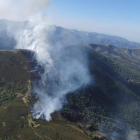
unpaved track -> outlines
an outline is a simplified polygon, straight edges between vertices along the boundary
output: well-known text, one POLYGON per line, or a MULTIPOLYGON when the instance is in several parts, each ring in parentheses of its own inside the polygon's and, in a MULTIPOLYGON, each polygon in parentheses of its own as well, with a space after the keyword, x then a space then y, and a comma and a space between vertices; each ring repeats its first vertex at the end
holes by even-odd
MULTIPOLYGON (((37 132, 36 132, 34 128, 38 127, 39 125, 40 127, 40 124, 36 124, 33 120, 31 115, 29 111, 28 118, 29 127, 31 127, 31 128, 34 132, 36 136, 43 140, 45 139, 37 132)), ((28 108, 29 106, 29 97, 32 95, 30 95, 31 81, 27 81, 29 82, 28 86, 28 90, 24 97, 22 99, 24 103, 25 103, 28 108)), ((51 138, 45 135, 46 138, 50 140, 53 140, 51 138)))

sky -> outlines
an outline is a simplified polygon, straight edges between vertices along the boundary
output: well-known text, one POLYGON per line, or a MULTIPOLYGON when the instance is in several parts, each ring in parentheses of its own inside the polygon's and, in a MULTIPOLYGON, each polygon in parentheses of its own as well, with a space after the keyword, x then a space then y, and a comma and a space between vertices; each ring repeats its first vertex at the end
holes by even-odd
POLYGON ((55 25, 56 25, 71 29, 75 29, 85 31, 102 33, 110 35, 123 37, 131 41, 140 42, 140 0, 54 0, 46 11, 52 18, 55 25))

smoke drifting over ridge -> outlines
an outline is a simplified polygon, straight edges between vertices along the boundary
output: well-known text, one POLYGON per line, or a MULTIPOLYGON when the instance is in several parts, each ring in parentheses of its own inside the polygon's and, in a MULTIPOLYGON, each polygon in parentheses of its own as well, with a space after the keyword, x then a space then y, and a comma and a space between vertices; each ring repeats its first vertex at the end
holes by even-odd
POLYGON ((59 41, 55 42, 52 42, 52 35, 55 30, 55 26, 53 26, 51 21, 49 17, 40 12, 46 7, 47 7, 50 1, 44 0, 35 0, 37 1, 31 0, 21 0, 13 2, 12 0, 7 0, 2 3, 3 7, 0 7, 1 11, 5 12, 5 18, 11 17, 12 19, 20 17, 23 15, 23 19, 29 17, 28 22, 24 27, 19 30, 17 30, 14 36, 17 44, 14 49, 27 49, 32 51, 35 53, 34 57, 38 64, 35 70, 38 70, 39 65, 43 70, 40 74, 40 80, 34 83, 33 90, 38 100, 34 105, 32 109, 32 113, 34 118, 39 119, 37 118, 42 118, 48 121, 51 120, 51 113, 62 109, 65 98, 66 95, 90 83, 91 80, 88 68, 88 63, 86 53, 81 50, 81 49, 73 47, 64 47, 59 41), (20 13, 20 9, 25 9, 21 11, 21 16, 20 13), (7 9, 10 8, 10 10, 7 9))

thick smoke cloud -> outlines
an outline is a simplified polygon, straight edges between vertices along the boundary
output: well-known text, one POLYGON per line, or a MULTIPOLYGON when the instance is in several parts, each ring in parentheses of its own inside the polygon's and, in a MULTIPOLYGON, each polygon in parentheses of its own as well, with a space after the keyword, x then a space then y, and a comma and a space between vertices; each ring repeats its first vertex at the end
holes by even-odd
POLYGON ((129 132, 128 130, 127 140, 139 140, 139 136, 137 131, 135 130, 130 130, 129 132))
MULTIPOLYGON (((3 12, 3 18, 10 18, 14 20, 23 20, 28 18, 28 22, 24 23, 21 29, 19 26, 18 30, 14 31, 14 35, 16 42, 15 49, 25 49, 30 50, 34 52, 34 59, 36 59, 38 65, 35 67, 34 71, 38 71, 40 78, 39 80, 33 83, 33 92, 38 100, 34 105, 32 109, 32 113, 33 117, 37 119, 42 118, 48 121, 51 120, 51 114, 56 111, 61 110, 65 102, 65 96, 70 93, 83 87, 90 83, 90 75, 89 73, 86 53, 81 49, 77 47, 69 47, 63 46, 59 40, 55 41, 53 38, 52 40, 55 28, 52 23, 50 17, 45 15, 42 13, 43 9, 47 7, 50 1, 46 0, 7 0, 3 1, 1 0, 0 12, 3 12)), ((13 31, 10 27, 8 32, 13 36, 13 31)))
POLYGON ((6 19, 20 21, 28 20, 28 18, 32 15, 33 15, 38 12, 43 12, 43 10, 45 10, 48 5, 53 1, 51 0, 0 0, 0 19, 6 19))
POLYGON ((39 118, 43 118, 47 120, 51 120, 51 113, 52 113, 61 109, 63 105, 66 94, 70 93, 90 83, 90 75, 88 69, 87 57, 85 53, 81 50, 79 48, 71 47, 65 47, 61 45, 62 44, 58 42, 57 41, 55 46, 51 45, 52 44, 51 39, 51 35, 52 33, 55 29, 56 28, 50 24, 48 18, 45 17, 39 14, 38 15, 32 16, 29 21, 28 26, 17 34, 16 41, 17 39, 17 44, 16 48, 21 49, 26 49, 31 50, 35 52, 35 57, 39 65, 43 68, 43 72, 40 74, 41 78, 35 85, 34 83, 34 89, 33 89, 38 99, 38 101, 34 106, 32 110, 33 114, 33 117, 37 119, 39 118))

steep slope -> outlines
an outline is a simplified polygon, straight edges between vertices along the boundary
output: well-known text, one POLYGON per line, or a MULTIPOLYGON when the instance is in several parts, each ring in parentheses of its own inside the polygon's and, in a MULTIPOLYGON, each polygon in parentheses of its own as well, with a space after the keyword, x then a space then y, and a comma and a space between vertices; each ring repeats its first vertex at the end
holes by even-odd
POLYGON ((80 140, 90 140, 90 137, 84 133, 84 130, 80 129, 78 125, 78 124, 71 122, 68 121, 59 114, 54 114, 53 121, 49 122, 48 122, 41 120, 33 120, 31 116, 30 110, 32 105, 35 100, 34 97, 32 97, 30 93, 32 84, 30 78, 30 71, 33 64, 31 63, 29 58, 31 57, 32 53, 29 52, 25 50, 4 51, 0 50, 0 60, 1 64, 0 75, 0 139, 5 140, 5 139, 12 140, 22 140, 27 139, 34 140, 38 140, 42 139, 47 140, 57 140, 61 139, 66 140, 71 140, 71 139, 75 140, 79 139, 80 140))
MULTIPOLYGON (((139 62, 133 60, 133 61, 126 57, 122 57, 121 60, 112 53, 112 55, 105 55, 106 53, 101 54, 95 51, 89 46, 81 46, 90 52, 90 66, 91 72, 94 77, 94 86, 89 87, 81 91, 78 91, 73 94, 70 94, 68 98, 69 103, 64 109, 62 114, 68 118, 72 121, 76 121, 81 120, 89 123, 93 125, 90 127, 92 132, 97 131, 108 133, 108 137, 113 137, 116 139, 126 139, 129 134, 131 129, 135 129, 139 131, 140 129, 140 121, 138 116, 140 115, 140 83, 139 62)), ((105 51, 107 46, 104 46, 105 51)))
POLYGON ((133 139, 137 140, 140 134, 140 121, 139 117, 140 115, 140 79, 139 64, 140 64, 138 56, 139 52, 135 53, 135 58, 131 57, 132 53, 124 53, 124 51, 111 46, 90 44, 88 45, 70 46, 73 47, 78 47, 89 53, 89 65, 91 74, 93 77, 93 81, 90 86, 84 88, 68 95, 67 97, 68 103, 64 107, 62 111, 52 114, 52 121, 48 122, 41 120, 35 120, 31 118, 30 110, 35 99, 34 97, 29 94, 32 86, 31 79, 38 78, 37 75, 30 73, 30 70, 34 67, 35 63, 30 62, 31 53, 25 50, 4 51, 0 51, 0 59, 1 63, 0 76, 1 82, 0 89, 0 99, 1 103, 0 108, 0 139, 48 139, 57 140, 61 139, 70 140, 87 140, 91 139, 94 140, 104 140, 106 139, 110 140, 114 139, 121 140, 127 140, 129 136, 133 131, 133 139))

